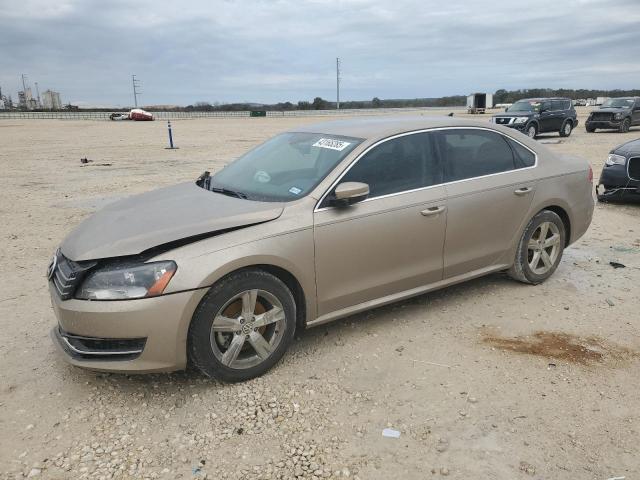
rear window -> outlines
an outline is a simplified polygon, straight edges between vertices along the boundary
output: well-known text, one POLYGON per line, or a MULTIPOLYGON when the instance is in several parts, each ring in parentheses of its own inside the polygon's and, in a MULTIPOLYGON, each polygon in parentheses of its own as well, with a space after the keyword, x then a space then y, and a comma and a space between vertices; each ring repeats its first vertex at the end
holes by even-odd
POLYGON ((515 159, 516 167, 519 168, 531 167, 535 165, 535 154, 528 149, 517 142, 509 138, 507 140, 511 147, 514 153, 515 159))
POLYGON ((483 176, 512 170, 516 168, 516 164, 513 151, 503 136, 494 132, 477 129, 449 129, 438 132, 441 139, 440 149, 445 159, 445 181, 454 181, 483 176))

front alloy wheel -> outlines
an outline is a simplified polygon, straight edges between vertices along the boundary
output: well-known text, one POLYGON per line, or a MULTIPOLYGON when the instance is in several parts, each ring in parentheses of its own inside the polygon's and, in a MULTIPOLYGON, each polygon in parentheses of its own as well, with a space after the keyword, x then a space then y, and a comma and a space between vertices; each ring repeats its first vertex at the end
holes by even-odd
POLYGON ((188 335, 188 350, 190 362, 207 376, 223 381, 232 382, 243 381, 262 375, 281 359, 293 338, 296 324, 296 306, 292 293, 280 279, 269 273, 261 270, 243 270, 228 275, 215 284, 201 301, 193 316, 188 335))
POLYGON ((281 303, 275 296, 264 290, 253 289, 242 292, 230 299, 219 311, 214 318, 210 333, 210 342, 212 350, 217 359, 225 366, 235 369, 245 369, 258 365, 272 354, 279 344, 283 337, 285 316, 281 303))
POLYGON ((621 133, 625 133, 629 132, 631 124, 630 120, 629 118, 625 118, 621 124, 619 128, 619 132, 621 133))
POLYGON ((526 132, 528 137, 533 139, 534 138, 536 137, 537 133, 537 129, 535 125, 536 124, 532 124, 528 126, 526 132))

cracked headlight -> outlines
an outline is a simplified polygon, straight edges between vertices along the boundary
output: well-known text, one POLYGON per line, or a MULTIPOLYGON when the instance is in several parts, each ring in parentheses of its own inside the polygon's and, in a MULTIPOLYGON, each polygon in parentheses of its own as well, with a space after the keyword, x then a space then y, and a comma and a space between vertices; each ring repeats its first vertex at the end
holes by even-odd
POLYGON ((522 124, 527 122, 528 121, 528 117, 516 117, 513 123, 516 124, 522 124))
POLYGON ((145 263, 117 264, 103 267, 89 273, 76 294, 76 298, 88 300, 121 300, 151 297, 161 295, 178 268, 173 261, 162 261, 160 262, 145 263))
POLYGON ((609 154, 607 159, 606 159, 605 163, 607 166, 618 165, 625 165, 626 163, 626 158, 623 156, 615 154, 609 154))

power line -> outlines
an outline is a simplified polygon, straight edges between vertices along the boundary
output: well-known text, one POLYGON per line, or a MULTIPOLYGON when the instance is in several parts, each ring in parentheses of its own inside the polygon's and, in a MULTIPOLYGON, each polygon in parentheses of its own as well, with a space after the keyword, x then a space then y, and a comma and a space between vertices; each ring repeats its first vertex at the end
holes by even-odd
POLYGON ((141 85, 140 80, 136 79, 136 75, 132 75, 132 80, 133 92, 135 108, 139 107, 138 106, 138 103, 137 98, 142 92, 137 89, 139 89, 141 85))
POLYGON ((340 108, 340 59, 336 57, 336 82, 337 98, 336 104, 338 111, 340 108))

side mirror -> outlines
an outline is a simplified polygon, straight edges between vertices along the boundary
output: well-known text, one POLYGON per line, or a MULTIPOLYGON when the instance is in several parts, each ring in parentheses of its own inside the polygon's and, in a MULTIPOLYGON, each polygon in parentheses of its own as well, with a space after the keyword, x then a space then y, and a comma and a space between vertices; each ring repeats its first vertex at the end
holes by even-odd
POLYGON ((370 190, 368 184, 359 182, 344 182, 337 185, 334 191, 333 197, 330 203, 335 206, 349 206, 362 201, 368 197, 370 190))

